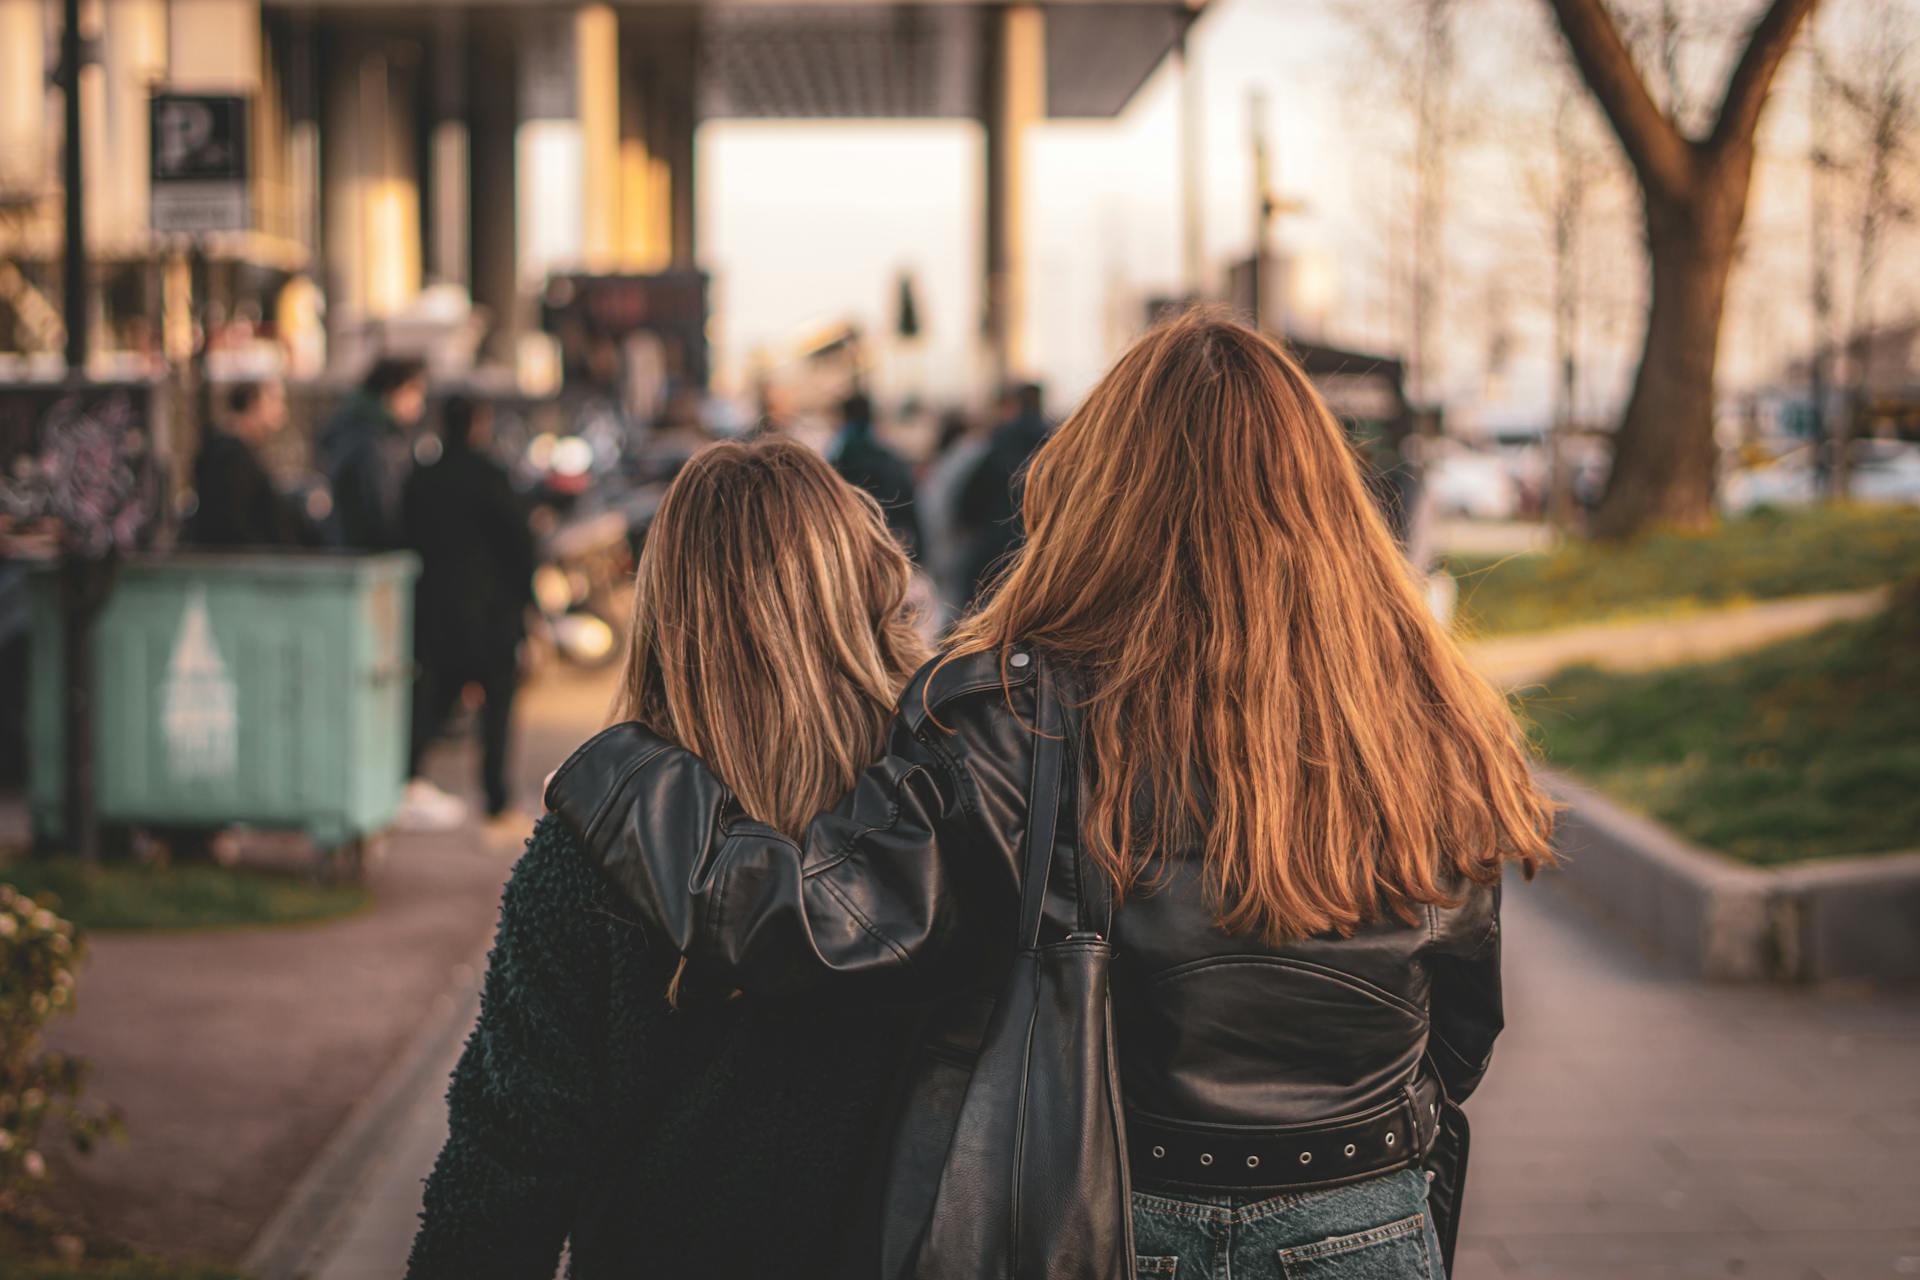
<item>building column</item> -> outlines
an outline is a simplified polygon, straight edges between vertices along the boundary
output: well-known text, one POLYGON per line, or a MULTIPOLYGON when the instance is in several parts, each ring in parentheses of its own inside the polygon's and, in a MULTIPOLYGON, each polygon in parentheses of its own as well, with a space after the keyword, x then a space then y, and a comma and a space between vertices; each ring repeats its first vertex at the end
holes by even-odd
POLYGON ((522 19, 517 78, 518 122, 514 135, 517 273, 523 286, 538 287, 552 271, 578 268, 584 258, 584 153, 576 90, 578 70, 576 24, 554 21, 548 13, 529 13, 522 19))
POLYGON ((985 290, 984 337, 992 376, 998 385, 1032 376, 1033 356, 1027 319, 1024 167, 1028 132, 1046 116, 1045 15, 1038 5, 1024 3, 1000 6, 986 11, 983 105, 985 136, 985 290))
POLYGON ((577 114, 580 126, 582 159, 582 258, 587 270, 602 272, 617 268, 620 259, 622 179, 620 161, 622 123, 618 16, 608 4, 594 3, 583 6, 575 15, 577 82, 577 114))
POLYGON ((94 193, 112 192, 112 199, 95 199, 88 204, 89 238, 122 251, 145 241, 149 226, 149 98, 153 83, 165 77, 167 64, 167 12, 163 0, 112 0, 104 6, 100 72, 104 81, 101 107, 90 120, 87 138, 89 182, 94 193))
MULTIPOLYGON (((419 292, 422 266, 419 165, 415 138, 416 116, 414 74, 396 63, 378 36, 357 40, 345 37, 327 86, 324 133, 326 180, 324 230, 329 279, 327 291, 329 326, 335 337, 348 336, 359 324, 407 305, 419 292)), ((339 356, 350 361, 356 353, 340 347, 339 356)))
POLYGON ((320 166, 321 162, 320 101, 318 91, 318 49, 311 12, 297 11, 288 17, 286 40, 287 170, 290 236, 306 250, 315 275, 323 262, 320 166))
POLYGON ((467 72, 468 54, 465 13, 451 8, 442 13, 433 44, 432 116, 428 184, 430 198, 427 277, 431 283, 468 287, 471 275, 470 223, 471 216, 470 149, 467 72))
POLYGON ((53 185, 52 138, 48 108, 49 86, 49 10, 42 0, 0 0, 0 194, 43 194, 53 185))
POLYGON ((692 69, 696 64, 696 30, 690 25, 685 38, 688 46, 684 60, 676 60, 667 83, 665 154, 667 173, 672 268, 685 270, 697 267, 696 149, 695 134, 697 124, 696 81, 692 69))
POLYGON ((671 211, 668 196, 669 180, 666 162, 654 152, 650 141, 648 95, 651 80, 637 68, 627 71, 621 90, 618 153, 619 206, 618 259, 621 270, 651 273, 665 268, 671 253, 671 211))
MULTIPOLYGON (((515 140, 518 121, 516 94, 494 90, 469 96, 469 204, 471 297, 490 317, 485 349, 490 359, 506 366, 513 363, 526 314, 517 267, 515 140)), ((472 84, 483 86, 513 85, 517 80, 518 22, 494 20, 474 23, 468 30, 472 84)))

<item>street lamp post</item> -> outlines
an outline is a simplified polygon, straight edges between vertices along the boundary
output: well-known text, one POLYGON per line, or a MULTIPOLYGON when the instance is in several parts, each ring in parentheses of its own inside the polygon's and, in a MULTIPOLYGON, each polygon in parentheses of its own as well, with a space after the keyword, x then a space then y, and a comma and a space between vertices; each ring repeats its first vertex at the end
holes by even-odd
POLYGON ((63 92, 64 116, 63 159, 64 203, 64 246, 63 279, 65 343, 65 361, 68 379, 77 382, 85 377, 88 342, 87 265, 85 238, 80 76, 83 57, 79 0, 64 0, 64 20, 60 48, 59 82, 63 92))

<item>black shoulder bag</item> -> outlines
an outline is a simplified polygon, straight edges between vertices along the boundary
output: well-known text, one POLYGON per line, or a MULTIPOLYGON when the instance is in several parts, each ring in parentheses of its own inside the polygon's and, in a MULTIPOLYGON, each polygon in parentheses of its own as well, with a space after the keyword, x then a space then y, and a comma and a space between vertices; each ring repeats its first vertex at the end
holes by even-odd
POLYGON ((917 1236, 917 1244, 883 1273, 906 1280, 1132 1280, 1135 1270, 1124 1121, 1109 1002, 1111 885, 1097 869, 1082 877, 1079 866, 1056 867, 1055 846, 1067 743, 1066 716, 1045 668, 1036 673, 1036 746, 1023 882, 1018 953, 990 1016, 977 1058, 962 1090, 950 1064, 947 1088, 916 1089, 915 1104, 948 1113, 908 1118, 923 1140, 931 1133, 951 1133, 941 1167, 894 1171, 895 1175, 935 1174, 930 1207, 918 1232, 899 1220, 904 1201, 889 1195, 892 1226, 917 1236), (1048 883, 1055 875, 1075 913, 1076 927, 1061 940, 1041 942, 1048 883))

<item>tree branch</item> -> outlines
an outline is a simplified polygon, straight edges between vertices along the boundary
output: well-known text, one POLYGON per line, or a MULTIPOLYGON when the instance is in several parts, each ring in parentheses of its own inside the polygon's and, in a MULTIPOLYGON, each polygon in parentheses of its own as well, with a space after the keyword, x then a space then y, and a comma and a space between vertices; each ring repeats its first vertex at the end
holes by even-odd
MULTIPOLYGON (((1654 102, 1603 0, 1549 0, 1579 71, 1606 114, 1628 158, 1646 188, 1674 198, 1683 194, 1692 184, 1696 164, 1692 147, 1654 102)), ((1778 0, 1780 4, 1811 4, 1814 0, 1778 0)))
POLYGON ((1730 145, 1750 144, 1774 76, 1795 36, 1816 5, 1817 0, 1774 0, 1755 26, 1728 81, 1726 93, 1706 146, 1717 154, 1730 145))

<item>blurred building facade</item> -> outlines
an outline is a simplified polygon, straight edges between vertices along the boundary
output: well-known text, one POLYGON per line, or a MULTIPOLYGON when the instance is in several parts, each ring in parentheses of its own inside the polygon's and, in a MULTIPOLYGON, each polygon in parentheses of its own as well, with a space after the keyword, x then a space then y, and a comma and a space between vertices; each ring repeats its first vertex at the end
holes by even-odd
MULTIPOLYGON (((985 344, 996 376, 1024 373, 1021 136, 1034 120, 1115 115, 1182 36, 1204 0, 1099 0, 1051 5, 911 2, 577 3, 537 0, 82 0, 80 21, 92 54, 80 76, 95 364, 151 366, 191 345, 189 297, 211 300, 209 346, 236 362, 285 360, 296 378, 352 371, 374 350, 412 349, 445 367, 487 368, 525 388, 543 381, 554 358, 540 319, 554 278, 694 271, 702 266, 695 215, 696 128, 705 120, 748 118, 977 119, 985 131, 985 344), (191 263, 181 240, 149 231, 149 96, 158 90, 242 94, 250 100, 250 229, 207 237, 191 263)), ((61 91, 50 82, 61 27, 61 0, 0 0, 0 357, 57 360, 59 325, 61 91)))

